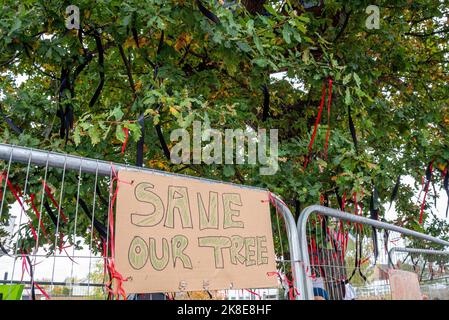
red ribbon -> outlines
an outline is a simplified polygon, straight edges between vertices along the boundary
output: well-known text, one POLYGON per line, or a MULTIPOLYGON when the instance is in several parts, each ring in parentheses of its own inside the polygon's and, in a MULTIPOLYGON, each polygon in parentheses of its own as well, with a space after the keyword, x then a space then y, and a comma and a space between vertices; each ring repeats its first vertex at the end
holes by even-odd
MULTIPOLYGON (((287 204, 280 199, 278 197, 277 199, 273 196, 271 192, 268 192, 268 195, 270 203, 274 206, 276 210, 276 214, 281 216, 283 219, 283 216, 279 214, 278 209, 279 211, 279 207, 276 201, 276 200, 280 202, 283 205, 288 208, 287 204)), ((283 227, 284 225, 284 230, 286 230, 286 227, 284 222, 283 227)))
POLYGON ((249 289, 243 289, 246 291, 252 294, 253 295, 258 297, 260 301, 262 299, 260 295, 261 294, 256 293, 256 292, 249 289))
POLYGON ((38 219, 40 226, 44 235, 48 242, 48 237, 44 224, 39 212, 35 206, 34 201, 35 195, 33 192, 30 196, 30 202, 33 210, 38 219))
POLYGON ((105 277, 107 270, 107 251, 106 242, 104 241, 102 241, 102 243, 103 251, 102 249, 104 259, 103 278, 103 282, 105 281, 105 277))
POLYGON ((23 194, 18 184, 17 185, 16 183, 15 188, 19 197, 23 197, 23 194))
MULTIPOLYGON (((53 204, 57 209, 61 218, 62 218, 65 224, 69 223, 67 218, 64 214, 62 209, 54 198, 52 194, 51 190, 45 182, 46 181, 42 180, 43 186, 45 191, 49 197, 53 204)), ((70 247, 71 246, 64 246, 63 238, 64 236, 63 232, 60 232, 59 237, 59 252, 61 253, 63 249, 70 247)))
POLYGON ((363 265, 370 260, 371 256, 369 256, 363 259, 359 262, 359 265, 363 265))
POLYGON ((285 281, 289 288, 289 300, 293 300, 295 299, 295 295, 300 295, 300 294, 296 287, 294 285, 293 278, 292 276, 292 280, 289 280, 287 276, 284 274, 282 275, 278 272, 275 271, 271 272, 267 272, 267 276, 272 276, 277 275, 281 281, 285 281))
POLYGON ((395 239, 392 239, 389 241, 395 245, 397 245, 397 242, 402 238, 400 237, 399 237, 395 239))
POLYGON ((54 198, 50 189, 47 184, 46 184, 44 180, 42 180, 43 186, 50 199, 56 208, 57 208, 60 215, 64 221, 64 223, 67 223, 68 221, 67 217, 64 215, 63 211, 58 204, 54 198))
MULTIPOLYGON (((322 95, 319 108, 317 117, 315 121, 314 128, 308 147, 308 157, 307 155, 306 160, 304 163, 304 169, 306 169, 309 162, 309 158, 313 148, 313 146, 317 132, 317 130, 319 123, 320 123, 326 97, 326 84, 327 83, 323 82, 322 89, 322 95)), ((332 81, 329 77, 329 93, 330 95, 328 99, 328 127, 326 135, 325 151, 325 157, 327 160, 327 154, 328 142, 330 131, 330 110, 332 90, 332 81)))
POLYGON ((318 252, 316 244, 315 238, 311 238, 311 244, 312 254, 314 258, 315 259, 313 259, 316 265, 318 265, 320 264, 318 252))
MULTIPOLYGON (((17 193, 14 187, 7 177, 6 176, 6 172, 3 172, 1 176, 3 181, 3 178, 5 178, 5 180, 11 192, 15 198, 19 203, 24 213, 25 212, 26 214, 26 208, 25 210, 24 205, 17 193)), ((35 230, 31 222, 31 218, 28 224, 29 224, 33 237, 37 243, 38 238, 35 230)))
POLYGON ((29 274, 28 266, 25 255, 22 250, 21 248, 20 250, 22 258, 22 270, 21 281, 22 283, 25 272, 26 270, 29 274))
POLYGON ((123 155, 126 148, 127 142, 128 142, 129 134, 129 129, 124 127, 122 129, 125 134, 125 141, 124 141, 122 146, 121 153, 123 155))
POLYGON ((30 220, 29 223, 29 224, 33 237, 35 239, 36 243, 38 239, 37 234, 30 220))
POLYGON ((276 200, 277 200, 286 207, 289 207, 285 204, 286 203, 281 200, 283 199, 276 198, 273 196, 271 192, 268 193, 270 202, 276 207, 277 210, 278 208, 278 204, 277 206, 276 200))
MULTIPOLYGON (((21 248, 20 250, 22 257, 22 273, 21 280, 22 282, 25 271, 31 276, 31 274, 28 268, 26 257, 21 248)), ((36 286, 41 293, 49 300, 51 299, 50 297, 43 288, 41 288, 38 284, 33 281, 32 284, 32 285, 36 286)))
POLYGON ((2 177, 4 177, 10 190, 13 194, 16 199, 19 203, 23 210, 26 211, 23 204, 14 187, 10 181, 6 176, 7 175, 6 172, 3 172, 2 175, 2 177))
POLYGON ((46 298, 46 299, 50 300, 50 296, 46 293, 44 289, 40 287, 37 283, 34 283, 34 284, 39 290, 46 298))
POLYGON ((123 278, 121 274, 116 270, 115 266, 115 262, 113 257, 109 257, 107 263, 107 267, 111 275, 111 279, 107 285, 106 287, 108 292, 112 293, 113 295, 122 296, 124 300, 127 300, 125 290, 124 292, 123 286, 123 282, 128 280, 123 278), (117 287, 116 292, 115 292, 109 288, 112 285, 113 279, 116 279, 117 287))
POLYGON ((348 234, 348 230, 344 230, 344 224, 342 220, 340 220, 340 224, 339 229, 336 236, 337 240, 341 247, 341 262, 344 263, 345 251, 346 251, 348 234))
MULTIPOLYGON (((329 227, 326 227, 326 230, 327 234, 329 237, 332 248, 336 248, 335 241, 333 238, 333 237, 330 231, 329 227)), ((335 252, 333 252, 332 256, 334 261, 337 260, 338 256, 337 258, 337 253, 335 252)))
POLYGON ((355 192, 354 191, 353 196, 355 215, 358 215, 358 206, 357 197, 357 193, 355 192))
POLYGON ((107 290, 114 295, 121 296, 126 300, 126 294, 123 288, 123 282, 127 280, 116 270, 115 265, 115 244, 114 223, 113 210, 114 206, 117 196, 119 187, 119 183, 124 183, 131 184, 131 183, 119 180, 117 175, 113 167, 112 168, 114 177, 111 182, 110 188, 110 192, 113 194, 109 208, 109 234, 110 238, 109 242, 111 254, 111 257, 107 257, 107 267, 111 275, 110 281, 107 285, 107 290), (116 292, 108 288, 112 283, 115 278, 116 282, 116 292), (114 181, 116 181, 116 187, 114 192, 113 189, 114 181))
POLYGON ((166 296, 168 300, 174 300, 174 296, 172 294, 168 293, 166 293, 165 296, 166 296))
MULTIPOLYGON (((291 282, 286 275, 284 275, 285 279, 284 279, 289 286, 290 287, 289 292, 289 296, 292 301, 294 298, 294 293, 297 295, 301 294, 296 290, 298 289, 294 287, 293 280, 293 278, 291 282)), ((288 206, 281 199, 277 198, 274 197, 271 192, 268 192, 268 195, 270 203, 275 206, 276 212, 278 214, 279 207, 277 203, 278 200, 282 205, 283 205, 288 208, 288 206)), ((282 278, 278 272, 268 272, 267 275, 270 276, 277 274, 280 278, 282 282, 282 278)), ((284 223, 284 227, 285 229, 285 225, 284 223)))

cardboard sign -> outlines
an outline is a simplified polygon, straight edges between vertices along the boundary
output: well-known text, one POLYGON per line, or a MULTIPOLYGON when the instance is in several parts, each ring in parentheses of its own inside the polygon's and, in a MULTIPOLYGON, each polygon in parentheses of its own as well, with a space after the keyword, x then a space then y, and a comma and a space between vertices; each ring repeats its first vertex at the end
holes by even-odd
POLYGON ((274 249, 267 191, 245 188, 227 184, 210 182, 192 178, 126 171, 119 171, 118 176, 120 181, 116 207, 116 263, 117 269, 127 281, 122 284, 127 293, 169 292, 247 288, 265 288, 277 286, 277 278, 266 274, 276 270, 274 249))
POLYGON ((399 270, 393 269, 389 269, 389 279, 392 297, 392 300, 422 300, 422 296, 419 285, 418 276, 416 273, 399 270))

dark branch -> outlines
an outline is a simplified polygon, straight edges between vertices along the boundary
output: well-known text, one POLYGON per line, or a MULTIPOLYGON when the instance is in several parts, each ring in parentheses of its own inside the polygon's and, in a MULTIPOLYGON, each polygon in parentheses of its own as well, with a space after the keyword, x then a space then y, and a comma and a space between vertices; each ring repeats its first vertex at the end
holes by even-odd
POLYGON ((349 21, 350 16, 352 12, 352 10, 348 12, 345 17, 345 20, 342 27, 334 40, 335 43, 340 37, 341 37, 347 26, 349 21))
POLYGON ((96 44, 98 51, 98 60, 99 68, 100 82, 95 92, 90 101, 89 106, 91 108, 92 108, 98 99, 103 88, 105 79, 104 68, 104 49, 102 45, 101 38, 97 30, 94 30, 93 36, 95 39, 96 44))
POLYGON ((155 127, 160 143, 165 156, 169 161, 170 159, 170 151, 166 143, 162 132, 161 127, 158 123, 155 127))
POLYGON ((136 89, 135 91, 135 86, 132 75, 130 64, 129 64, 122 46, 119 44, 117 44, 120 54, 126 69, 128 78, 132 92, 133 92, 134 98, 135 99, 137 98, 136 89))

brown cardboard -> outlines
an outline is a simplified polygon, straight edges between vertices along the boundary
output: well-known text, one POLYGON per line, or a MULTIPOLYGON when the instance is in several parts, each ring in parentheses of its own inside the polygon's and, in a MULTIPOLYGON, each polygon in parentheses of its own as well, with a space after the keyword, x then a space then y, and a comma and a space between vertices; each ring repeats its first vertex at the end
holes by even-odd
POLYGON ((234 185, 204 181, 194 178, 128 171, 121 171, 117 174, 120 180, 116 206, 116 268, 126 280, 122 285, 127 293, 139 293, 248 288, 265 288, 278 286, 276 277, 267 276, 267 272, 276 271, 274 249, 267 191, 239 187, 234 185), (169 254, 162 255, 163 246, 167 249, 169 254), (226 247, 220 250, 213 247, 220 245, 226 247), (231 247, 234 254, 231 262, 231 247), (214 212, 218 213, 216 220, 214 212))
POLYGON ((393 269, 389 269, 389 279, 392 297, 392 300, 422 300, 422 296, 419 285, 418 276, 416 273, 393 269))

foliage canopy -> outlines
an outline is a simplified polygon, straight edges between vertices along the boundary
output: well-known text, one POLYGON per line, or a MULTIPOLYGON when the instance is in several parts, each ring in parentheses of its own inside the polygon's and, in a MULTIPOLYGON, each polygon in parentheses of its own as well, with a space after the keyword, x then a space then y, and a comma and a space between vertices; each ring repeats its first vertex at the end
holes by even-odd
MULTIPOLYGON (((418 183, 433 160, 432 184, 442 184, 442 174, 449 161, 449 90, 448 86, 449 2, 445 0, 419 0, 377 1, 381 14, 380 29, 368 30, 364 24, 369 15, 364 11, 371 1, 315 1, 245 1, 127 0, 69 1, 3 0, 0 10, 0 104, 3 120, 0 124, 0 133, 4 142, 119 162, 134 163, 136 159, 136 144, 129 143, 123 156, 119 152, 126 137, 123 128, 129 128, 131 142, 138 142, 142 132, 138 118, 144 114, 144 165, 153 168, 265 187, 285 198, 295 212, 324 198, 333 208, 338 206, 336 195, 356 193, 367 215, 374 186, 378 190, 381 218, 387 208, 398 176, 412 176, 418 183), (167 156, 170 131, 180 127, 189 128, 193 120, 202 120, 214 127, 279 129, 280 151, 280 170, 273 176, 260 176, 256 165, 172 165, 167 156), (327 129, 327 112, 325 108, 308 167, 304 166, 322 92, 322 84, 331 78, 333 83, 328 159, 322 153, 327 129), (71 4, 78 5, 81 15, 81 30, 68 30, 65 25, 65 8, 71 4), (349 124, 349 111, 357 140, 356 150, 349 124), (285 71, 287 79, 274 78, 269 75, 285 71), (26 76, 21 84, 16 81, 19 76, 26 76)), ((420 208, 409 185, 401 184, 396 199, 397 223, 406 227, 440 236, 449 230, 447 225, 436 219, 420 225, 418 221, 420 208)), ((76 181, 69 182, 66 192, 75 194, 76 181)), ((30 182, 30 192, 42 186, 37 179, 30 182)), ((427 201, 424 217, 430 217, 432 200, 427 201)), ((56 187, 59 178, 50 176, 49 185, 56 187)), ((93 191, 85 189, 86 199, 93 191)), ((63 204, 70 209, 74 201, 63 204)), ((87 225, 88 219, 77 222, 87 225)))

